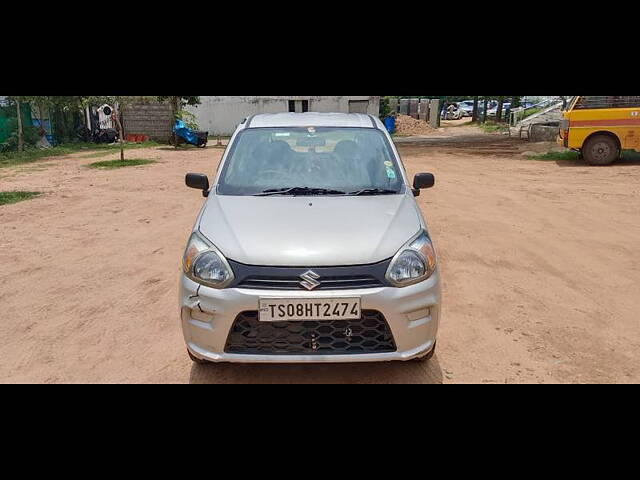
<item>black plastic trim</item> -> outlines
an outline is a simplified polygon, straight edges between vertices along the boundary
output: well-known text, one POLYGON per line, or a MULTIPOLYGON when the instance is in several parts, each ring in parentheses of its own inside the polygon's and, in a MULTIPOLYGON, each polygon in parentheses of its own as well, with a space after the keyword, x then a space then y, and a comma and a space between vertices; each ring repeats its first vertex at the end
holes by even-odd
POLYGON ((238 315, 229 331, 224 351, 230 354, 271 355, 345 355, 387 353, 397 351, 397 347, 390 327, 384 315, 376 310, 362 310, 362 318, 355 320, 324 320, 260 322, 258 311, 244 311, 238 315))
POLYGON ((391 258, 380 262, 372 264, 344 266, 299 267, 263 266, 248 265, 228 259, 229 264, 234 272, 235 280, 226 288, 244 288, 272 290, 276 289, 291 290, 306 290, 300 283, 303 279, 299 277, 310 269, 319 276, 320 285, 312 291, 369 288, 391 286, 385 277, 391 258))

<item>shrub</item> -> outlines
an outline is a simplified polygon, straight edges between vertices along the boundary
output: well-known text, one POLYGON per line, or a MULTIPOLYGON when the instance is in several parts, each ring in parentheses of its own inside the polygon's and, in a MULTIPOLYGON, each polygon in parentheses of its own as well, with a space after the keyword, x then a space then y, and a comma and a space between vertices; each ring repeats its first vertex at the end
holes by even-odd
POLYGON ((391 115, 391 111, 389 99, 391 97, 385 96, 380 98, 379 117, 383 120, 391 115))

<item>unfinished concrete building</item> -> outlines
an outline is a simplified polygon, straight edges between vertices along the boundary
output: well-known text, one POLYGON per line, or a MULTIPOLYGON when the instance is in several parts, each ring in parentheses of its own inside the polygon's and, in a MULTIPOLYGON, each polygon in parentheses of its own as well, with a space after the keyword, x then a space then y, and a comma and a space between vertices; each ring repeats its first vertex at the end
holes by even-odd
POLYGON ((255 114, 264 113, 293 112, 331 112, 362 113, 378 115, 380 96, 200 96, 201 104, 196 107, 187 107, 187 110, 194 114, 201 130, 208 131, 211 136, 219 135, 226 136, 232 134, 236 127, 244 118, 255 114))

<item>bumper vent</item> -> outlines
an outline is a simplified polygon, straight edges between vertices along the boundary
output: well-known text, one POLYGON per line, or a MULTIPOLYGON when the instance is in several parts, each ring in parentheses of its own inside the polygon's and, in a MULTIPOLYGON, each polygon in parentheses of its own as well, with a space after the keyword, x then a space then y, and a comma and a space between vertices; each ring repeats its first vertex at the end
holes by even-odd
POLYGON ((246 311, 237 316, 229 333, 224 352, 233 354, 274 355, 326 355, 380 353, 396 351, 396 346, 390 329, 383 315, 376 310, 363 310, 361 319, 355 320, 259 322, 257 311, 246 311))

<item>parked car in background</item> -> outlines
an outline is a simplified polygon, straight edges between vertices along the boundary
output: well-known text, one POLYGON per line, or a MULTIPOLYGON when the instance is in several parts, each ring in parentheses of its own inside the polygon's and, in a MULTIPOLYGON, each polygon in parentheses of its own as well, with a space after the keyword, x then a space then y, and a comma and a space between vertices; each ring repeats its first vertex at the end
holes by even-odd
POLYGON ((454 102, 445 103, 441 113, 441 119, 446 120, 459 120, 464 116, 463 111, 459 108, 458 103, 454 102))
POLYGON ((459 102, 458 103, 458 107, 461 111, 463 117, 469 117, 473 115, 473 111, 474 101, 472 100, 467 100, 459 102))
POLYGON ((423 189, 434 186, 433 174, 418 173, 411 182, 383 122, 371 115, 335 113, 280 113, 254 115, 238 126, 224 154, 211 188, 206 174, 187 174, 186 185, 201 190, 206 200, 196 220, 184 254, 180 284, 180 308, 183 332, 189 356, 195 363, 218 362, 369 362, 399 360, 429 360, 435 351, 440 312, 440 276, 431 236, 414 197, 423 189))
MULTIPOLYGON (((511 106, 511 102, 504 102, 502 108, 502 116, 505 117, 509 112, 511 106)), ((498 102, 495 102, 495 105, 487 111, 488 116, 497 116, 498 102)))

